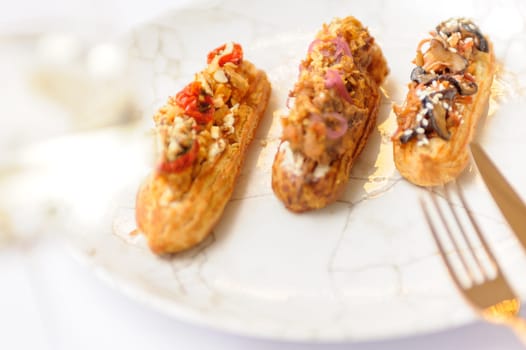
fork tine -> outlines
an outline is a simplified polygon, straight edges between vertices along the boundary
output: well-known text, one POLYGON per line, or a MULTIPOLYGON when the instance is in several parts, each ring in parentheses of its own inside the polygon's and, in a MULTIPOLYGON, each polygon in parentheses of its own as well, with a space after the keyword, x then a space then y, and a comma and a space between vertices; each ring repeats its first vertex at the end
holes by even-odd
POLYGON ((432 221, 428 210, 427 205, 424 200, 420 197, 419 201, 429 228, 432 234, 432 236, 436 244, 439 249, 440 255, 443 261, 447 267, 449 273, 454 282, 461 291, 463 290, 462 284, 457 275, 456 271, 450 262, 445 249, 438 235, 438 233, 432 221))
POLYGON ((479 226, 475 219, 469 206, 466 201, 461 188, 458 184, 455 183, 456 189, 460 200, 462 205, 465 209, 467 215, 481 243, 485 253, 489 259, 493 269, 495 269, 498 274, 500 274, 500 268, 486 240, 482 234, 479 226))
MULTIPOLYGON (((441 221, 446 231, 450 241, 451 241, 462 265, 468 276, 471 283, 475 283, 476 279, 472 269, 467 262, 466 258, 462 253, 462 251, 457 239, 453 233, 443 212, 443 211, 438 202, 436 196, 431 193, 431 199, 433 203, 441 221)), ((451 205, 449 198, 445 198, 449 206, 451 205)))
MULTIPOLYGON (((426 202, 421 196, 419 200, 424 216, 440 254, 442 260, 446 266, 453 282, 461 293, 476 311, 478 311, 485 320, 499 324, 503 324, 513 329, 521 340, 526 344, 526 321, 517 317, 520 307, 520 300, 501 271, 499 266, 484 237, 466 201, 459 185, 455 183, 457 194, 466 213, 483 247, 488 259, 492 264, 496 273, 494 277, 488 278, 477 284, 472 277, 471 286, 464 286, 459 277, 459 268, 455 269, 446 251, 434 222, 442 221, 442 229, 446 229, 450 239, 455 246, 456 251, 464 266, 468 275, 470 274, 463 259, 463 252, 459 250, 445 219, 443 212, 436 199, 436 195, 429 191, 431 199, 439 218, 432 219, 426 202)), ((453 208, 447 188, 444 188, 446 200, 462 234, 475 260, 480 263, 461 223, 457 214, 457 209, 453 208)), ((485 270, 480 268, 483 275, 485 270)))
MULTIPOLYGON (((454 206, 451 201, 450 191, 447 184, 444 188, 444 193, 451 213, 454 218, 457 225, 461 233, 463 239, 466 243, 469 249, 474 260, 482 274, 485 279, 490 279, 491 277, 489 273, 483 265, 476 253, 474 245, 472 244, 472 240, 468 237, 467 233, 454 206)), ((470 215, 469 210, 470 209, 466 207, 467 203, 461 196, 461 191, 460 187, 456 181, 453 181, 451 185, 455 187, 455 190, 460 198, 462 204, 468 216, 470 215)), ((475 222, 471 220, 473 218, 470 218, 470 221, 473 225, 475 230, 477 231, 478 227, 475 222)))

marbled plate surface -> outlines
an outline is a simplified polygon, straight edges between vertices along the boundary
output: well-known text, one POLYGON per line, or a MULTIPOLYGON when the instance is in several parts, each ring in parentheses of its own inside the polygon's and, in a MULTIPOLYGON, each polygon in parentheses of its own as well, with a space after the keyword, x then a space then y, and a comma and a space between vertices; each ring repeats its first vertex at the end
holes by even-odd
MULTIPOLYGON (((466 1, 441 1, 439 7, 416 1, 272 1, 252 2, 233 0, 201 2, 183 10, 163 14, 156 20, 134 29, 124 41, 134 68, 134 77, 143 90, 139 98, 144 117, 143 122, 131 129, 100 132, 86 137, 87 144, 96 144, 98 156, 69 170, 82 177, 85 186, 70 186, 65 192, 71 200, 61 224, 65 226, 82 255, 102 277, 127 294, 181 319, 240 334, 267 338, 309 341, 358 341, 411 335, 466 324, 476 317, 454 288, 441 261, 418 206, 418 199, 426 192, 401 179, 392 162, 390 137, 394 121, 390 111, 392 103, 402 101, 417 43, 439 22, 452 16, 471 16, 493 40, 500 67, 489 115, 479 134, 479 140, 521 195, 526 199, 526 186, 524 161, 526 120, 524 116, 526 76, 526 6, 524 2, 466 1), (168 259, 157 257, 150 253, 142 237, 129 235, 134 229, 134 198, 137 187, 151 167, 151 114, 193 77, 193 73, 203 68, 209 50, 231 39, 240 42, 245 47, 245 57, 266 71, 274 87, 268 111, 251 148, 236 189, 220 223, 206 241, 196 248, 168 259), (352 172, 346 192, 338 202, 322 210, 300 215, 289 213, 273 195, 270 185, 270 170, 280 133, 279 114, 296 77, 298 64, 317 29, 333 17, 354 15, 370 28, 386 55, 391 72, 384 86, 385 94, 376 129, 352 172)), ((526 257, 492 202, 475 169, 470 167, 460 179, 474 211, 512 284, 526 298, 526 257)))

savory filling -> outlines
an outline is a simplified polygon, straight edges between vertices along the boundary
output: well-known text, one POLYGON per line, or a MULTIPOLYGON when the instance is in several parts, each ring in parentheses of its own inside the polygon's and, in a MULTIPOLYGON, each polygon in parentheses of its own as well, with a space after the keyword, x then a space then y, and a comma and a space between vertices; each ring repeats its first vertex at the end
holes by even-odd
POLYGON ((415 62, 416 66, 411 73, 411 81, 408 94, 404 105, 394 107, 398 122, 398 129, 394 136, 403 144, 415 139, 419 146, 427 145, 431 137, 439 137, 445 140, 450 140, 452 128, 457 127, 463 122, 462 118, 464 105, 471 103, 473 95, 477 93, 478 87, 475 77, 475 66, 471 64, 475 59, 478 52, 489 52, 488 42, 481 33, 478 27, 469 20, 464 18, 453 18, 438 25, 435 31, 430 32, 430 38, 423 39, 418 46, 415 62))
MULTIPOLYGON (((286 154, 282 166, 290 169, 292 173, 317 174, 322 177, 332 160, 337 159, 356 142, 352 133, 358 133, 369 113, 368 97, 376 88, 376 83, 367 71, 375 48, 373 39, 365 28, 354 18, 335 19, 321 30, 314 41, 309 46, 307 55, 300 65, 299 78, 289 96, 287 105, 290 109, 289 115, 282 117, 283 134, 281 150, 286 154)), ((388 73, 385 65, 379 75, 382 79, 388 73)))
POLYGON ((237 136, 235 132, 236 121, 241 113, 247 113, 248 106, 244 105, 240 107, 239 102, 249 90, 249 83, 246 72, 250 68, 243 60, 243 52, 241 46, 235 43, 228 43, 215 49, 208 54, 207 60, 208 66, 201 72, 196 74, 194 80, 174 96, 170 98, 167 104, 154 116, 156 135, 160 156, 157 168, 159 172, 169 174, 178 173, 202 164, 206 161, 212 161, 224 151, 228 143, 237 142, 237 136))

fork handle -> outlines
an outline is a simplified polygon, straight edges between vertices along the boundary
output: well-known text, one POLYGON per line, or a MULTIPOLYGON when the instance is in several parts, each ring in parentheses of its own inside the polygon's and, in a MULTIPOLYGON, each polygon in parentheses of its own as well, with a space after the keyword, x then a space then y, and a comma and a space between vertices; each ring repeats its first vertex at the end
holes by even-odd
POLYGON ((526 344, 526 320, 522 318, 518 317, 514 317, 507 320, 506 324, 511 327, 516 335, 521 341, 525 346, 526 344))

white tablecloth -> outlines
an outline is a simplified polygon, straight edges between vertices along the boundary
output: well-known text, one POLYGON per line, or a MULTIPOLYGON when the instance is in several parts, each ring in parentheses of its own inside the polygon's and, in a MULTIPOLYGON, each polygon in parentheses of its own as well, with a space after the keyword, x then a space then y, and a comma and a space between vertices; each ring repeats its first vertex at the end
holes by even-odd
MULTIPOLYGON (((284 343, 240 337, 181 322, 158 313, 125 297, 95 277, 89 268, 78 263, 71 255, 66 247, 53 238, 42 238, 29 243, 12 245, 0 249, 0 349, 158 349, 264 349, 268 350, 289 349, 360 349, 364 350, 395 349, 405 350, 464 349, 521 349, 522 347, 509 330, 480 322, 460 328, 411 338, 373 342, 361 344, 341 344, 333 345, 284 343)), ((6 35, 23 31, 32 32, 32 23, 50 23, 59 18, 67 18, 73 23, 78 20, 94 20, 109 23, 106 28, 114 33, 124 32, 138 23, 153 17, 161 11, 181 5, 189 0, 168 1, 164 0, 132 1, 101 0, 19 0, 5 3, 0 16, 0 35, 6 35)))

